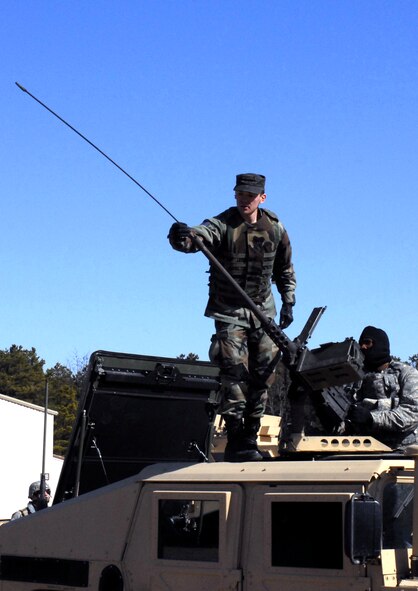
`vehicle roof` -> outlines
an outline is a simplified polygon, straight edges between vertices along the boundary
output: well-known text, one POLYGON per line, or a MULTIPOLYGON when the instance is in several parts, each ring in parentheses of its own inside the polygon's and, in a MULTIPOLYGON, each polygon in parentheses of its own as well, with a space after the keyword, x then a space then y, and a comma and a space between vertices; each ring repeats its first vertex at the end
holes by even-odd
POLYGON ((191 464, 177 463, 161 463, 148 466, 137 475, 142 481, 175 482, 281 482, 369 482, 374 476, 390 470, 389 468, 413 470, 413 462, 410 458, 400 459, 376 459, 363 460, 359 459, 344 459, 325 461, 281 461, 234 463, 220 462, 191 464))

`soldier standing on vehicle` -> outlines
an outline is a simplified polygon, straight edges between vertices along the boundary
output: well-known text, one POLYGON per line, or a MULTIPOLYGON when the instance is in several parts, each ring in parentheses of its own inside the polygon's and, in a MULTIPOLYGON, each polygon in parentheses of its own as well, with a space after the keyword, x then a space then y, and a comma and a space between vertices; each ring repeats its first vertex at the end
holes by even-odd
MULTIPOLYGON (((172 224, 168 238, 173 249, 188 253, 198 250, 192 239, 194 234, 201 238, 207 247, 267 317, 274 318, 277 313, 270 283, 275 282, 281 297, 280 328, 287 328, 293 320, 296 280, 291 258, 292 253, 288 234, 275 213, 260 207, 266 200, 264 175, 247 173, 237 175, 234 189, 236 205, 192 228, 180 223, 172 224)), ((204 314, 215 320, 215 331, 209 352, 210 359, 220 367, 222 401, 220 411, 224 418, 228 441, 224 456, 226 461, 250 461, 263 459, 257 447, 257 436, 260 426, 260 421, 265 409, 268 387, 274 382, 274 370, 280 357, 277 347, 265 333, 259 321, 240 299, 239 294, 215 266, 210 264, 209 300, 204 314)))
POLYGON ((349 411, 347 418, 357 433, 361 433, 374 435, 378 440, 394 449, 403 449, 408 445, 415 444, 418 439, 418 370, 406 364, 391 359, 389 339, 384 330, 368 325, 361 333, 359 341, 360 347, 365 357, 364 368, 367 372, 361 383, 360 389, 355 393, 355 401, 349 411))
POLYGON ((46 507, 50 500, 51 492, 48 486, 45 489, 45 499, 41 499, 41 481, 37 481, 32 483, 29 487, 28 496, 30 500, 26 507, 22 509, 17 511, 12 515, 11 520, 18 519, 36 512, 46 507))

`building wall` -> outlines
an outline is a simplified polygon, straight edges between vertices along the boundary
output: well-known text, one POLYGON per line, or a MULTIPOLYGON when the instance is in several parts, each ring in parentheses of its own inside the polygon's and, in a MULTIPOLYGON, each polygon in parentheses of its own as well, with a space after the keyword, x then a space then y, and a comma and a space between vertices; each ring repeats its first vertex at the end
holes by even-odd
MULTIPOLYGON (((44 428, 44 408, 9 397, 0 394, 0 522, 9 518, 13 512, 26 506, 28 499, 27 495, 30 483, 40 479, 42 468, 44 428)), ((45 461, 45 472, 49 474, 49 484, 53 497, 56 487, 64 459, 53 457, 53 432, 55 411, 48 410, 47 415, 46 446, 45 461)))

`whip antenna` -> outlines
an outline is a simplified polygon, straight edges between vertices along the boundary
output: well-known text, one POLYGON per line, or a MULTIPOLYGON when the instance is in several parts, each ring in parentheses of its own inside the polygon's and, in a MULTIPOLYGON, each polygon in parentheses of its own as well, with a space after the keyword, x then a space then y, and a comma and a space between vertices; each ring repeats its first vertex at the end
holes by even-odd
MULTIPOLYGON (((202 239, 197 235, 193 233, 190 237, 195 245, 218 270, 227 280, 254 314, 260 321, 264 330, 277 345, 281 348, 285 348, 289 357, 294 363, 299 345, 292 342, 275 322, 273 319, 267 317, 257 305, 253 301, 239 284, 223 266, 204 243, 202 239)), ((142 185, 104 152, 86 137, 16 81, 17 86, 72 130, 101 154, 122 172, 150 197, 176 222, 179 223, 176 217, 142 185)))
POLYGON ((27 90, 27 89, 17 82, 15 83, 18 87, 63 123, 78 135, 114 165, 150 197, 176 222, 178 222, 177 218, 155 197, 142 185, 133 177, 102 150, 85 136, 45 104, 27 90))

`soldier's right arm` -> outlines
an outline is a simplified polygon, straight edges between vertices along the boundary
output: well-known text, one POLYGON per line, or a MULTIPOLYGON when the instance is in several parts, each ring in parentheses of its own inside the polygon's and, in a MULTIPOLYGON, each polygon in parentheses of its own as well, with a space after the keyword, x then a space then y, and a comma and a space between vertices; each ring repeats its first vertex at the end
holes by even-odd
POLYGON ((212 250, 216 250, 221 243, 224 232, 226 227, 224 222, 218 218, 211 218, 206 220, 201 224, 193 227, 189 227, 185 224, 176 222, 171 227, 168 236, 169 241, 172 247, 176 250, 187 253, 196 253, 198 249, 190 237, 194 234, 201 238, 207 247, 212 250))
POLYGON ((179 222, 175 222, 171 227, 169 231, 168 238, 171 245, 173 249, 183 252, 196 252, 191 238, 192 234, 192 228, 188 227, 187 224, 179 222))

